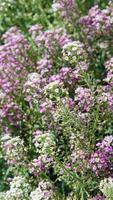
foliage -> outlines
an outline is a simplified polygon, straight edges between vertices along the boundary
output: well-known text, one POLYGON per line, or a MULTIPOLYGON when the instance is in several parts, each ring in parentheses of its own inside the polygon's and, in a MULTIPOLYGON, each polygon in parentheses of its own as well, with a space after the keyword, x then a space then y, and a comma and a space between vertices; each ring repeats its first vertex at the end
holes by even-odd
POLYGON ((113 26, 113 3, 109 1, 94 0, 90 1, 58 0, 48 2, 40 0, 26 1, 27 0, 7 1, 0 0, 1 10, 0 16, 1 20, 0 32, 2 32, 0 50, 0 161, 1 165, 0 180, 0 200, 79 200, 112 200, 113 192, 113 182, 112 178, 113 168, 113 62, 113 50, 112 46, 113 26))

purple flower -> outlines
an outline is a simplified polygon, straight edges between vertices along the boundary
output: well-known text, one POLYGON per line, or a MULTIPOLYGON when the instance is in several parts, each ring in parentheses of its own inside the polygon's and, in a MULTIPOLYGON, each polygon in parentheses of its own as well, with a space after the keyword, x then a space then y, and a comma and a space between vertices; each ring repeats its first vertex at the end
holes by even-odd
POLYGON ((102 142, 98 143, 97 144, 98 149, 91 154, 90 163, 90 165, 92 169, 95 173, 98 176, 104 174, 104 176, 106 176, 111 175, 112 171, 113 163, 112 159, 113 155, 113 136, 106 136, 103 140, 102 142))
POLYGON ((97 195, 90 200, 105 200, 105 197, 100 195, 97 195))
POLYGON ((76 105, 77 105, 79 110, 82 110, 82 112, 89 112, 91 108, 94 104, 94 98, 93 98, 91 90, 87 88, 79 87, 75 90, 75 99, 76 105))
POLYGON ((76 4, 74 0, 54 0, 54 2, 52 6, 53 10, 53 11, 57 11, 58 10, 61 16, 62 17, 67 20, 70 21, 78 15, 77 5, 76 4))
POLYGON ((54 55, 56 51, 56 54, 59 49, 60 48, 61 48, 67 43, 70 41, 70 38, 64 29, 60 28, 56 29, 54 29, 43 32, 42 32, 37 36, 35 40, 37 47, 41 47, 43 44, 44 46, 48 51, 50 55, 54 55))
POLYGON ((85 16, 81 17, 79 21, 83 26, 83 31, 85 34, 86 35, 87 33, 87 37, 91 38, 90 37, 90 35, 92 40, 93 38, 94 40, 95 36, 105 36, 111 33, 112 31, 113 25, 112 20, 111 9, 112 5, 109 4, 109 5, 106 9, 102 10, 96 5, 97 6, 92 7, 89 11, 87 16, 85 16))

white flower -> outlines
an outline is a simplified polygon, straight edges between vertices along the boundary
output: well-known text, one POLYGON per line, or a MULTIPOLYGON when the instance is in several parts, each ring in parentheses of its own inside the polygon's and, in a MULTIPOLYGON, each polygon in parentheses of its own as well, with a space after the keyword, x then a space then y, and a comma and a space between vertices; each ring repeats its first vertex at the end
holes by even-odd
POLYGON ((52 6, 52 11, 55 12, 59 10, 61 6, 60 5, 59 3, 53 3, 52 6))
POLYGON ((106 178, 100 182, 100 189, 107 199, 112 200, 113 196, 113 178, 109 177, 110 178, 106 178))
POLYGON ((54 194, 53 191, 53 187, 51 183, 49 182, 47 182, 41 181, 35 191, 31 192, 30 197, 31 200, 53 200, 54 199, 53 194, 54 194))
POLYGON ((65 60, 71 63, 72 64, 76 64, 81 61, 86 61, 87 59, 87 54, 84 48, 84 44, 79 41, 71 41, 73 42, 69 42, 63 46, 63 50, 62 51, 64 59, 65 60))
POLYGON ((29 193, 31 190, 31 186, 27 182, 26 178, 21 176, 17 176, 16 178, 15 176, 10 184, 10 189, 4 193, 1 193, 0 196, 0 200, 27 200, 25 199, 30 200, 29 197, 29 193))
POLYGON ((21 140, 19 136, 15 137, 11 137, 10 135, 5 135, 5 136, 1 138, 2 143, 2 147, 4 151, 5 155, 5 158, 9 164, 15 164, 17 165, 24 164, 26 157, 26 149, 24 145, 24 141, 22 139, 21 140))

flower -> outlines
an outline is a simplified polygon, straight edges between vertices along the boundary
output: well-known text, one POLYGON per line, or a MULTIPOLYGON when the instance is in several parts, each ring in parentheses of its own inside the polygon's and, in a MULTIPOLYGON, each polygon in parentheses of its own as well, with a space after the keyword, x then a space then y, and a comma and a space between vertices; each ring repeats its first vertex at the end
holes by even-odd
POLYGON ((84 45, 84 44, 79 41, 71 41, 73 42, 69 42, 63 46, 63 52, 62 50, 64 60, 67 61, 72 64, 77 64, 82 61, 85 61, 83 62, 87 61, 88 56, 85 50, 84 45))
POLYGON ((82 110, 82 112, 89 112, 91 108, 94 104, 94 100, 91 90, 87 88, 79 87, 75 90, 75 101, 77 105, 79 110, 82 110))
POLYGON ((50 200, 54 199, 54 192, 52 183, 47 181, 43 182, 45 181, 41 181, 38 186, 38 188, 37 188, 32 192, 31 192, 30 196, 31 200, 43 200, 41 199, 46 200, 50 200))
POLYGON ((78 15, 77 5, 75 1, 73 0, 54 0, 52 5, 52 9, 54 12, 59 11, 59 13, 61 16, 62 17, 67 20, 70 21, 74 18, 76 18, 78 15))
POLYGON ((112 8, 112 3, 109 3, 108 7, 105 9, 101 10, 98 5, 95 6, 90 9, 87 16, 84 16, 80 18, 79 22, 83 25, 83 29, 82 30, 88 38, 93 40, 96 37, 100 37, 107 36, 107 35, 112 33, 113 23, 112 24, 113 19, 112 12, 113 11, 112 8))
POLYGON ((91 168, 95 173, 98 176, 104 174, 104 176, 108 176, 108 175, 112 174, 113 164, 112 160, 113 152, 113 136, 106 136, 103 140, 102 142, 98 143, 97 144, 98 149, 91 154, 90 163, 91 168))
POLYGON ((5 160, 9 163, 7 164, 18 166, 25 165, 26 157, 26 150, 27 150, 24 145, 24 141, 22 139, 21 140, 19 136, 15 137, 11 137, 10 135, 4 135, 6 136, 2 137, 2 145, 5 155, 5 160))
POLYGON ((113 178, 109 177, 107 178, 103 178, 105 179, 101 180, 99 187, 100 189, 107 199, 112 199, 113 195, 113 178))

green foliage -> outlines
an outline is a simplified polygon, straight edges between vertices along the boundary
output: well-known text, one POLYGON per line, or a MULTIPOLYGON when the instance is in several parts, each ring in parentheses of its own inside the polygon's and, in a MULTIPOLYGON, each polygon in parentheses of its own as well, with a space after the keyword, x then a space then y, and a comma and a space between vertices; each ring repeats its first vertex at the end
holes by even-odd
MULTIPOLYGON (((53 47, 56 51, 54 55, 53 51, 49 56, 53 59, 54 71, 50 72, 50 76, 58 74, 61 67, 70 66, 71 69, 76 69, 76 64, 84 59, 89 65, 89 72, 82 72, 76 85, 72 85, 67 81, 63 86, 56 82, 48 84, 45 88, 40 88, 44 91, 42 99, 31 102, 31 106, 25 98, 25 94, 21 93, 21 92, 14 96, 12 94, 15 103, 20 106, 23 113, 25 113, 25 118, 20 121, 19 129, 8 122, 8 120, 4 118, 4 124, 7 123, 7 128, 12 130, 12 136, 18 136, 25 141, 25 146, 27 149, 27 162, 26 166, 13 168, 7 167, 1 147, 0 150, 0 193, 8 189, 8 179, 19 174, 25 176, 29 176, 34 188, 37 187, 37 181, 35 177, 28 172, 30 163, 41 154, 54 157, 53 166, 50 162, 50 169, 46 172, 42 172, 41 177, 43 180, 50 179, 54 182, 55 187, 57 187, 57 196, 55 200, 68 200, 68 194, 73 191, 72 196, 69 197, 69 200, 86 200, 99 192, 98 186, 100 181, 89 168, 88 163, 86 163, 84 158, 79 157, 73 165, 71 170, 68 165, 70 161, 71 145, 78 154, 83 152, 88 161, 88 157, 95 149, 97 142, 102 140, 105 135, 113 135, 113 112, 107 109, 107 103, 98 103, 99 96, 98 87, 102 83, 103 88, 105 83, 103 79, 105 76, 106 70, 104 66, 105 62, 113 53, 113 48, 111 44, 112 39, 111 36, 104 37, 89 41, 78 25, 78 22, 72 21, 72 24, 62 20, 58 13, 54 13, 51 7, 52 7, 53 0, 0 0, 0 36, 12 26, 17 26, 23 31, 30 44, 30 49, 28 53, 29 58, 33 61, 34 67, 38 60, 40 61, 41 57, 44 57, 44 52, 49 53, 47 47, 38 48, 28 32, 30 25, 41 24, 46 30, 57 26, 66 28, 72 40, 79 40, 85 44, 76 49, 76 42, 74 43, 75 49, 70 45, 66 50, 66 54, 62 54, 63 50, 63 46, 61 50, 54 40, 53 42, 53 47), (74 92, 79 85, 82 87, 90 90, 92 96, 91 109, 82 113, 78 111, 82 110, 82 103, 79 110, 76 103, 75 108, 69 108, 66 101, 71 99, 74 101, 76 97, 74 92), (40 130, 46 134, 39 138, 40 150, 36 152, 36 147, 34 143, 33 133, 37 130, 40 130), (47 102, 50 106, 46 114, 40 112, 40 106, 41 100, 47 102), (108 48, 107 50, 100 47, 101 38, 103 40, 108 40, 108 48), (69 59, 64 59, 68 54, 71 55, 69 59), (49 126, 52 131, 47 132, 49 126), (76 54, 78 57, 76 62, 75 58, 76 54), (89 49, 93 49, 91 53, 89 49), (90 48, 87 49, 88 44, 90 48)), ((97 4, 104 9, 108 2, 107 0, 76 0, 80 16, 87 15, 89 9, 93 6, 97 4)), ((113 191, 113 187, 103 190, 102 188, 101 190, 108 200, 112 200, 113 191)), ((27 66, 28 73, 38 72, 31 66, 27 66)), ((29 96, 31 91, 28 88, 29 96)), ((46 109, 47 105, 45 105, 45 111, 46 109)), ((12 110, 12 116, 14 114, 12 110)))
POLYGON ((31 25, 39 23, 45 26, 49 26, 50 22, 54 21, 50 14, 50 12, 51 0, 46 1, 46 0, 7 0, 0 0, 0 34, 4 32, 10 27, 15 25, 21 28, 21 30, 25 31, 26 33, 27 28, 31 25))

